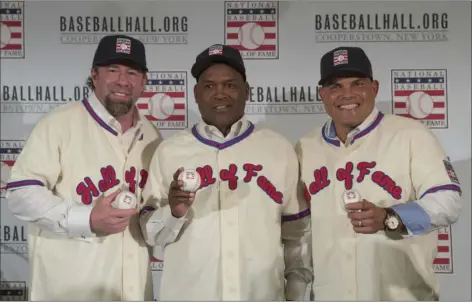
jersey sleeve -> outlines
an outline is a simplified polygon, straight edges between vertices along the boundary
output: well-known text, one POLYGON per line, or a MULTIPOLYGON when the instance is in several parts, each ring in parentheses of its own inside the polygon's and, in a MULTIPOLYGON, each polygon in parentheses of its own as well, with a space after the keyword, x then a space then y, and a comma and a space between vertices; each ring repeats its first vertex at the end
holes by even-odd
POLYGON ((310 208, 308 203, 303 194, 303 187, 299 180, 299 163, 294 149, 291 145, 287 153, 287 159, 286 178, 287 182, 284 197, 284 201, 282 213, 282 241, 284 245, 285 275, 286 280, 285 295, 287 300, 303 300, 308 286, 313 280, 313 275, 311 241, 311 225, 310 208))
POLYGON ((458 178, 450 161, 438 140, 432 132, 424 127, 410 131, 410 175, 415 195, 415 200, 406 203, 393 206, 392 208, 400 217, 408 232, 407 236, 418 235, 443 227, 446 227, 458 220, 461 207, 460 201, 461 189, 458 178))
POLYGON ((12 169, 7 187, 9 191, 30 186, 42 186, 52 190, 56 184, 61 171, 60 164, 60 155, 59 142, 60 138, 55 127, 52 122, 50 117, 45 116, 36 123, 25 144, 12 169))
POLYGON ((143 203, 140 212, 139 217, 141 229, 146 243, 152 246, 158 245, 163 247, 168 244, 173 242, 177 237, 182 227, 187 220, 185 215, 180 218, 176 218, 172 215, 168 200, 168 193, 172 176, 164 176, 162 172, 162 168, 165 163, 165 156, 162 151, 166 148, 162 143, 156 150, 150 162, 149 173, 148 179, 143 191, 143 203))
POLYGON ((449 190, 459 192, 461 192, 460 183, 452 165, 443 148, 433 133, 427 129, 423 129, 420 131, 415 131, 412 135, 410 148, 411 156, 411 170, 410 172, 417 199, 420 199, 427 194, 436 192, 449 190))
POLYGON ((292 148, 287 155, 288 160, 287 167, 286 179, 287 183, 286 189, 284 195, 284 199, 282 221, 284 222, 297 220, 310 215, 310 209, 309 204, 304 195, 304 187, 300 180, 300 175, 299 162, 296 153, 292 148))

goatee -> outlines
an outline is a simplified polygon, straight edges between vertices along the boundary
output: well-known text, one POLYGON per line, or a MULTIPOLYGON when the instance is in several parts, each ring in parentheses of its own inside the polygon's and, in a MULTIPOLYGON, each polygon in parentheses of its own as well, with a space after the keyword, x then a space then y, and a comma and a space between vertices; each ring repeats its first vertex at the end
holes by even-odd
POLYGON ((109 96, 108 95, 105 99, 105 107, 108 112, 114 117, 116 118, 124 115, 128 113, 133 107, 133 100, 131 99, 127 100, 129 101, 118 102, 111 100, 109 96))

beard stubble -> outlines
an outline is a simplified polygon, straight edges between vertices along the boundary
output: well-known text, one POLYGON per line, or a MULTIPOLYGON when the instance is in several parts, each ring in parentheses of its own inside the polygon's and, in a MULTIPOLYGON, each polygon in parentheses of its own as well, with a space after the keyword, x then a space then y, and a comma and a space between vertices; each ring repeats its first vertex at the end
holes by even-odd
POLYGON ((130 98, 129 100, 125 101, 121 101, 117 102, 112 100, 108 94, 105 99, 105 107, 108 112, 114 117, 116 118, 124 115, 128 113, 133 107, 134 103, 132 99, 130 98))

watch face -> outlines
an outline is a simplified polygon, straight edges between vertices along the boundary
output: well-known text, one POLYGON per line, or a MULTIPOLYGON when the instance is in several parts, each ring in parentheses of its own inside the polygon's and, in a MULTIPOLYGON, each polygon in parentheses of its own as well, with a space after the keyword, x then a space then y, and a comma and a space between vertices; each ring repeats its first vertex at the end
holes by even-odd
POLYGON ((394 230, 399 227, 399 222, 397 218, 393 216, 387 219, 387 225, 389 229, 394 230))

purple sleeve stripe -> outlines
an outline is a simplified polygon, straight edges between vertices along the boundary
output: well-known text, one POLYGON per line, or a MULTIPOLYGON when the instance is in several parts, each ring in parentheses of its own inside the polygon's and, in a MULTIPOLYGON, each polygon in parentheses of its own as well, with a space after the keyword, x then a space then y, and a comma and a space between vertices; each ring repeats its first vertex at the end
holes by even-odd
POLYGON ((29 186, 44 186, 44 185, 41 181, 37 180, 23 180, 21 181, 17 181, 8 183, 7 186, 7 191, 8 189, 19 188, 29 186))
POLYGON ((420 199, 424 197, 426 194, 433 193, 440 191, 446 190, 450 190, 459 192, 459 194, 463 194, 462 193, 460 186, 455 184, 449 184, 445 185, 442 185, 433 187, 424 192, 421 196, 420 199))
POLYGON ((139 216, 140 216, 148 212, 151 212, 155 210, 155 208, 150 206, 144 206, 141 210, 139 214, 139 216))
POLYGON ((307 209, 299 213, 295 214, 282 216, 282 222, 285 222, 297 220, 310 215, 311 213, 310 208, 307 208, 307 209))

